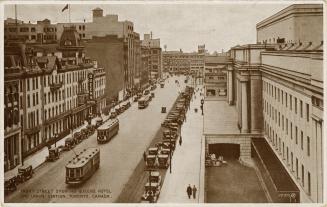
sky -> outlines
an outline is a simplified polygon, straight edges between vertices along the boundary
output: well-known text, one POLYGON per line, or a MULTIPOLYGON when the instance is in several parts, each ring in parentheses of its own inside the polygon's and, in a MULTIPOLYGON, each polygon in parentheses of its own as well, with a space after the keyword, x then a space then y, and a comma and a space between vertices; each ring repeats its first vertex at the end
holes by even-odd
MULTIPOLYGON (((253 2, 247 3, 220 3, 207 1, 203 3, 195 2, 186 4, 169 2, 161 3, 156 2, 148 3, 119 3, 89 4, 93 2, 87 2, 87 4, 70 4, 71 10, 71 21, 74 22, 92 22, 92 9, 99 7, 103 9, 104 15, 109 14, 117 14, 120 21, 128 20, 134 22, 134 31, 138 32, 143 40, 143 34, 153 32, 153 38, 160 38, 162 48, 167 44, 167 50, 177 50, 181 49, 186 52, 197 51, 197 46, 204 43, 209 52, 228 50, 233 46, 251 43, 256 43, 256 24, 290 5, 290 4, 278 2, 274 3, 257 3, 253 2)), ((17 18, 26 22, 30 21, 35 22, 46 18, 51 20, 52 23, 65 22, 69 22, 68 10, 61 12, 65 4, 43 4, 17 4, 17 18)), ((5 5, 4 18, 10 17, 15 18, 14 5, 5 5)))

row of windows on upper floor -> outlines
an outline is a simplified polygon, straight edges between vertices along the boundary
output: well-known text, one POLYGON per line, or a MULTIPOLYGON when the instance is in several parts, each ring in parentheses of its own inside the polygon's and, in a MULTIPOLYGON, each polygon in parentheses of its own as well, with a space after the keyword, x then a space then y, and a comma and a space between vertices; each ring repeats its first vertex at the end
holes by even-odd
MULTIPOLYGON (((265 131, 269 136, 272 135, 274 136, 275 134, 277 137, 277 126, 280 130, 284 132, 285 130, 286 137, 289 136, 290 136, 290 140, 293 140, 294 137, 295 143, 297 146, 299 142, 299 132, 300 134, 300 144, 302 151, 304 148, 304 134, 303 130, 300 130, 294 123, 294 127, 292 121, 282 115, 282 121, 281 123, 279 118, 277 122, 277 119, 273 120, 271 116, 270 117, 268 113, 264 113, 266 114, 265 119, 265 131), (276 124, 272 127, 274 128, 269 127, 268 121, 267 117, 268 118, 270 118, 270 122, 269 123, 271 124, 275 123, 276 124), (275 132, 276 129, 276 134, 275 132), (293 133, 294 131, 294 135, 293 133)), ((307 156, 310 156, 310 138, 311 137, 307 136, 307 156)), ((280 118, 280 112, 278 112, 279 116, 280 118)))
MULTIPOLYGON (((87 78, 87 71, 78 71, 80 72, 67 73, 66 76, 67 84, 69 84, 73 82, 77 82, 79 80, 86 80, 87 78)), ((46 87, 50 85, 52 83, 58 83, 63 82, 64 76, 66 74, 59 74, 57 75, 53 75, 45 76, 43 78, 44 87, 46 87)), ((34 77, 32 78, 28 78, 26 81, 27 92, 28 91, 33 90, 37 90, 39 87, 39 77, 34 77)), ((101 85, 105 84, 104 83, 104 80, 102 78, 101 85)), ((21 86, 20 90, 23 91, 22 88, 22 81, 20 85, 21 86)))
MULTIPOLYGON (((265 133, 268 137, 268 139, 272 144, 272 145, 276 147, 274 148, 282 157, 283 162, 288 166, 291 171, 292 174, 296 176, 296 179, 299 179, 299 167, 300 163, 298 157, 294 156, 294 154, 292 150, 291 151, 292 147, 288 146, 286 146, 286 154, 285 151, 285 142, 281 140, 269 124, 265 120, 264 125, 265 129, 265 133), (294 157, 295 159, 295 172, 294 169, 294 157)), ((309 170, 307 172, 307 182, 305 185, 305 167, 303 163, 301 166, 301 186, 305 189, 306 187, 306 191, 309 196, 311 195, 311 174, 309 170)), ((311 151, 311 149, 310 138, 308 135, 307 140, 307 155, 309 158, 311 151)), ((301 148, 303 151, 303 133, 301 130, 301 148)), ((297 131, 297 126, 296 129, 297 131)), ((296 143, 297 145, 297 140, 296 143)))
MULTIPOLYGON (((6 28, 5 26, 4 31, 5 32, 18 32, 16 31, 23 32, 37 32, 35 27, 20 27, 19 29, 16 27, 10 27, 6 28)), ((43 30, 43 32, 57 32, 57 28, 55 27, 44 27, 43 30)))
MULTIPOLYGON (((299 109, 299 114, 301 118, 303 118, 304 112, 304 104, 302 100, 294 96, 294 97, 281 89, 267 82, 263 81, 263 90, 267 96, 269 96, 275 100, 283 106, 284 106, 290 110, 290 111, 294 111, 295 114, 298 114, 298 107, 299 109)), ((306 114, 306 119, 309 123, 310 119, 310 105, 307 103, 305 103, 305 107, 306 111, 305 116, 306 114)), ((265 110, 268 110, 266 103, 265 105, 265 110)), ((269 113, 271 114, 271 106, 269 109, 269 113)), ((274 116, 274 114, 271 115, 274 116)))

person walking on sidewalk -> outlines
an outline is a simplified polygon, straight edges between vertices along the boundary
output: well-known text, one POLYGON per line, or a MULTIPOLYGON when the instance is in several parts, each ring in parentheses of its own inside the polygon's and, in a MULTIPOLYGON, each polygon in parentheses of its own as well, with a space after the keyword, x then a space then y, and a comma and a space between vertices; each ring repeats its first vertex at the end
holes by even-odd
POLYGON ((192 188, 189 183, 189 186, 187 188, 187 193, 190 200, 192 193, 192 188))
POLYGON ((193 197, 193 199, 196 199, 196 195, 197 189, 195 186, 195 184, 192 189, 193 197))
POLYGON ((179 143, 180 147, 182 144, 182 136, 180 136, 179 143))

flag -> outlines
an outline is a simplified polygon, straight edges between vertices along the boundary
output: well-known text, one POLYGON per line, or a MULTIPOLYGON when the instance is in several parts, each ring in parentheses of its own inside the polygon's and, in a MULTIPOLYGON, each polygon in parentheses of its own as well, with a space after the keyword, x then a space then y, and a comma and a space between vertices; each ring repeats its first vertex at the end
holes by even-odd
POLYGON ((62 13, 63 12, 67 9, 68 9, 68 4, 62 9, 62 13))

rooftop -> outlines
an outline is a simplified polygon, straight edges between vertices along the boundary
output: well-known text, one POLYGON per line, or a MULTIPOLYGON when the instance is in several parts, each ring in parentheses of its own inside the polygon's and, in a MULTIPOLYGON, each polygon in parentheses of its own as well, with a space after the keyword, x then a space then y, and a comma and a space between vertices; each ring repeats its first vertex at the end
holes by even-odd
POLYGON ((257 29, 263 27, 267 26, 267 25, 285 18, 291 15, 305 15, 310 14, 308 15, 317 14, 323 15, 323 4, 294 4, 290 6, 289 6, 275 14, 263 20, 256 25, 256 27, 257 29))
POLYGON ((237 121, 238 119, 236 110, 234 106, 229 106, 227 102, 226 101, 210 100, 205 100, 204 107, 204 134, 239 134, 240 132, 238 128, 237 121))
POLYGON ((224 64, 228 62, 230 58, 231 57, 225 56, 205 56, 205 63, 217 63, 224 64))

